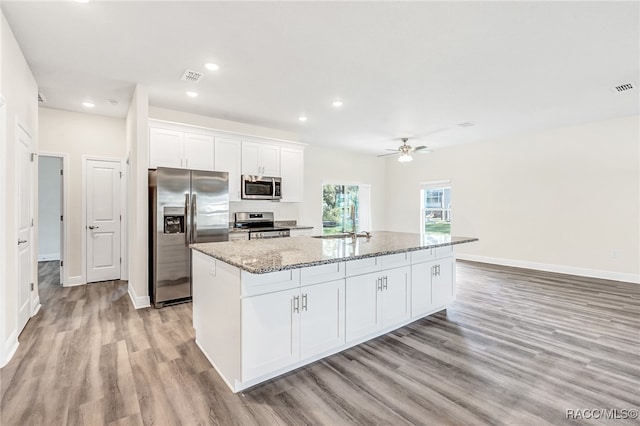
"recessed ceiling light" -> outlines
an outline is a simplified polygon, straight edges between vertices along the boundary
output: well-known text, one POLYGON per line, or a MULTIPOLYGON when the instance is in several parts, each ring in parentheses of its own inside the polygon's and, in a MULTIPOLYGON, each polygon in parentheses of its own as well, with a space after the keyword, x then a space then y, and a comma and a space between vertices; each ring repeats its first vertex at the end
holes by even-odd
POLYGON ((198 96, 198 92, 188 91, 186 92, 187 96, 194 98, 198 96))
POLYGON ((340 100, 334 100, 332 104, 335 107, 341 107, 343 104, 344 103, 340 100))
POLYGON ((95 104, 91 102, 87 101, 83 102, 82 103, 82 104, 84 107, 91 108, 95 107, 95 104))
POLYGON ((303 115, 302 115, 298 117, 298 120, 302 122, 303 122, 307 121, 307 117, 303 115))
POLYGON ((205 63, 205 68, 207 68, 209 70, 214 71, 219 70, 220 66, 214 63, 207 63, 206 65, 205 63))

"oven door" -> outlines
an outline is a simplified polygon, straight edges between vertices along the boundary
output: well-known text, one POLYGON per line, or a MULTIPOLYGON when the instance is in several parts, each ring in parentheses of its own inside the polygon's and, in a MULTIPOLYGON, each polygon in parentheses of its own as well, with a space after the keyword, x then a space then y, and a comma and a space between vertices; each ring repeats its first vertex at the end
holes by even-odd
POLYGON ((273 177, 260 177, 248 175, 242 175, 241 199, 266 200, 279 200, 281 197, 280 189, 281 185, 281 178, 273 177))

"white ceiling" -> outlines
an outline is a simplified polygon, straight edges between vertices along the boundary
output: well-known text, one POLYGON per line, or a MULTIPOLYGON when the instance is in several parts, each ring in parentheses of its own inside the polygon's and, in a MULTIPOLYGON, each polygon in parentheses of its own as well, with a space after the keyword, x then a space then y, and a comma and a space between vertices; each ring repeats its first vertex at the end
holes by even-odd
POLYGON ((640 2, 144 2, 18 2, 3 0, 1 7, 33 71, 49 108, 88 112, 79 104, 88 98, 97 104, 92 113, 124 118, 136 82, 149 87, 151 105, 297 132, 304 142, 379 153, 400 144, 393 139, 413 135, 413 145, 425 144, 432 148, 639 113, 639 90, 617 95, 611 87, 626 82, 639 83, 640 2), (185 68, 206 73, 197 86, 179 80, 185 68), (215 62, 222 67, 217 73, 204 70, 205 62, 215 62), (339 110, 330 104, 337 97, 345 102, 339 110), (184 95, 191 88, 200 94, 195 100, 184 95), (456 124, 471 121, 477 125, 460 129, 456 124), (297 121, 300 113, 309 116, 306 123, 297 121), (109 98, 120 101, 116 107, 108 103, 109 98))

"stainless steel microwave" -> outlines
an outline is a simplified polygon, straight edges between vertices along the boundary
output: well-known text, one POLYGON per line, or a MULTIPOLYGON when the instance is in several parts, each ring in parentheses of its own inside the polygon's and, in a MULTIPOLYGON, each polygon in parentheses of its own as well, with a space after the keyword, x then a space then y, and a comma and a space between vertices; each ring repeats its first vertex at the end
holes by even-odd
POLYGON ((281 178, 277 177, 258 176, 250 175, 242 175, 241 184, 241 199, 262 200, 281 200, 281 178))

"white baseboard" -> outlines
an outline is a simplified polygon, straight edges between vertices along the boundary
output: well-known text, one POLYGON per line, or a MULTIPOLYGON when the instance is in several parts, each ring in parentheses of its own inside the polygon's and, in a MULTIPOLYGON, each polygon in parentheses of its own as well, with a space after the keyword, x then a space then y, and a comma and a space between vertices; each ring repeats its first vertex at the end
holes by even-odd
POLYGON ((16 352, 19 345, 18 339, 18 335, 17 330, 14 330, 10 337, 4 342, 4 347, 0 349, 2 349, 4 353, 0 353, 0 368, 4 367, 12 358, 16 352))
POLYGON ((38 261, 49 261, 60 260, 60 255, 59 253, 55 254, 56 253, 52 254, 39 254, 38 257, 38 261))
POLYGON ((82 279, 82 276, 77 276, 73 277, 68 277, 67 281, 62 285, 65 287, 83 285, 87 283, 82 279))
POLYGON ((35 306, 32 312, 31 317, 33 317, 38 313, 41 308, 40 300, 39 296, 39 294, 33 303, 33 306, 35 306))
POLYGON ((468 254, 456 253, 456 258, 462 260, 466 260, 478 262, 530 269, 564 274, 625 282, 640 284, 640 274, 633 274, 617 272, 560 265, 542 263, 525 261, 513 259, 498 258, 468 254))
POLYGON ((150 307, 150 296, 137 296, 133 286, 129 281, 128 286, 128 293, 132 303, 135 309, 140 309, 150 307))

